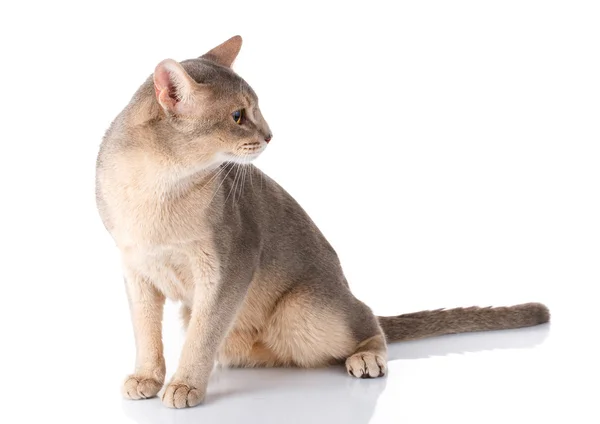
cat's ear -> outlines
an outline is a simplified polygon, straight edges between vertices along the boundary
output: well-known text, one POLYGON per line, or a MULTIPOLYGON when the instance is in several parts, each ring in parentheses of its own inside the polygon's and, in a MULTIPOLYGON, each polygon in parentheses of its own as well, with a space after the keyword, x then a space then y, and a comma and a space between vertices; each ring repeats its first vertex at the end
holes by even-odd
POLYGON ((223 66, 230 67, 236 58, 241 48, 242 44, 242 39, 240 35, 236 35, 203 55, 200 57, 210 60, 219 64, 223 66))
POLYGON ((194 98, 196 82, 191 78, 180 64, 174 60, 170 59, 166 59, 159 63, 156 68, 153 76, 154 86, 156 97, 160 105, 166 110, 176 114, 183 114, 191 110, 194 98))

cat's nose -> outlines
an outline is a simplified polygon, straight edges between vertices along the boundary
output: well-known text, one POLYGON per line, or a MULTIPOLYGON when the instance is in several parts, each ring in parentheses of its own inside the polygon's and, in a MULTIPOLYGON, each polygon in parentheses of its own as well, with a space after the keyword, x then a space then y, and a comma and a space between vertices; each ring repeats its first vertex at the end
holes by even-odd
POLYGON ((270 142, 272 138, 272 134, 268 134, 264 139, 266 143, 269 143, 270 142))

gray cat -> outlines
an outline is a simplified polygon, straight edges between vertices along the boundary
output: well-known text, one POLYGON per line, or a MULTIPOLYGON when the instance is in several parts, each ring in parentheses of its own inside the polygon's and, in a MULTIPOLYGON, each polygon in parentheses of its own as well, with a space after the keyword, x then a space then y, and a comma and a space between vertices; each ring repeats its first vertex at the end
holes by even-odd
POLYGON ((207 384, 215 359, 225 365, 244 367, 269 367, 282 366, 317 367, 344 362, 349 375, 361 378, 382 377, 386 372, 386 343, 452 333, 525 327, 547 322, 550 314, 544 305, 532 303, 508 307, 435 310, 390 317, 375 317, 370 308, 352 295, 335 252, 305 212, 284 189, 249 163, 264 151, 273 136, 258 107, 258 99, 251 87, 230 68, 243 43, 237 35, 198 58, 180 62, 163 60, 106 132, 97 162, 97 202, 102 221, 120 248, 137 349, 135 372, 126 379, 122 391, 129 400, 155 397, 165 380, 161 322, 165 297, 180 301, 183 320, 188 332, 177 370, 165 389, 162 402, 169 407, 182 408, 197 405, 204 399, 207 384), (241 179, 262 181, 262 190, 255 190, 241 179))

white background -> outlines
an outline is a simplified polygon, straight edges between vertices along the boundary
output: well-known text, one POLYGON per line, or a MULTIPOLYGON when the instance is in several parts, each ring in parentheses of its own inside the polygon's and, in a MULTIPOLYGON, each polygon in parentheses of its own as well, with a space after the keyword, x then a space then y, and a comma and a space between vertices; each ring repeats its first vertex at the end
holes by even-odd
MULTIPOLYGON (((2 249, 0 422, 128 423, 249 422, 272 423, 465 423, 598 422, 598 296, 600 241, 600 17, 598 1, 514 1, 324 2, 277 2, 269 5, 253 1, 125 2, 2 2, 1 11, 0 237, 2 249), (94 200, 95 157, 103 132, 160 60, 196 57, 236 33, 246 40, 234 68, 254 87, 275 137, 256 164, 286 188, 303 205, 338 251, 355 294, 381 315, 441 307, 545 302, 553 311, 552 325, 499 333, 453 336, 391 346, 389 377, 372 381, 352 380, 338 368, 315 371, 283 370, 222 370, 213 375, 206 404, 187 411, 167 410, 157 399, 130 403, 120 399, 120 383, 134 365, 133 338, 116 249, 97 216, 94 200)), ((165 340, 169 374, 174 371, 182 335, 173 304, 165 312, 165 340)))

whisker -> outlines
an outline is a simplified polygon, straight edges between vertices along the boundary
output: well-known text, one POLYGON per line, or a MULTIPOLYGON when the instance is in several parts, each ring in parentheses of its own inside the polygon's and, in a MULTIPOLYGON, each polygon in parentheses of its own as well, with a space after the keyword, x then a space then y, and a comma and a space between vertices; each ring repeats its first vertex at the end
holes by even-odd
POLYGON ((236 185, 236 189, 234 193, 233 201, 235 205, 235 201, 236 195, 238 192, 239 189, 240 191, 240 195, 238 195, 238 201, 241 194, 241 185, 243 178, 244 171, 245 165, 241 164, 242 165, 239 165, 241 175, 240 176, 238 185, 236 185))
MULTIPOLYGON (((241 188, 240 193, 240 197, 243 193, 243 190, 244 188, 247 175, 250 166, 251 166, 250 164, 246 164, 244 167, 244 171, 243 176, 241 188)), ((247 154, 246 156, 248 156, 247 154)))
MULTIPOLYGON (((234 190, 235 186, 236 188, 236 184, 239 174, 239 165, 237 164, 234 165, 236 169, 234 176, 234 180, 229 192, 224 202, 225 203, 226 203, 229 197, 234 190)), ((235 199, 235 195, 234 193, 234 197, 235 199)))
POLYGON ((236 165, 232 163, 232 165, 226 175, 223 177, 221 182, 216 189, 215 192, 208 203, 208 205, 210 205, 212 201, 217 194, 220 188, 225 180, 234 168, 235 166, 233 165, 236 165))
MULTIPOLYGON (((239 200, 243 194, 243 183, 245 176, 246 168, 246 164, 242 165, 242 176, 240 179, 240 186, 239 188, 240 192, 238 196, 238 203, 239 201, 239 200)), ((246 155, 245 154, 243 158, 242 156, 242 161, 245 161, 246 157, 246 155)), ((235 193, 234 195, 234 204, 235 202, 235 193)), ((237 189, 236 192, 237 194, 237 189)))
POLYGON ((254 190, 253 185, 253 176, 252 176, 254 172, 253 173, 254 169, 252 168, 250 168, 250 179, 252 190, 254 190))
POLYGON ((262 194, 263 185, 264 175, 262 171, 260 170, 259 169, 260 174, 261 186, 260 184, 261 192, 262 194))
POLYGON ((199 189, 201 190, 203 189, 217 177, 221 174, 223 173, 227 166, 227 164, 223 165, 225 166, 220 166, 217 172, 199 189))

